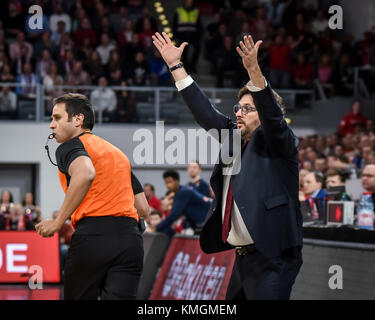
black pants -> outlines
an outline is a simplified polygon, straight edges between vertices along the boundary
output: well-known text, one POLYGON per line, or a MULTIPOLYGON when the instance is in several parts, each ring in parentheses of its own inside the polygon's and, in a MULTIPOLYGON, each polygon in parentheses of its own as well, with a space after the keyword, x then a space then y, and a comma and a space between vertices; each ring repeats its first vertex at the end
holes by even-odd
POLYGON ((120 217, 105 216, 101 217, 90 217, 80 220, 72 237, 71 244, 66 262, 64 276, 64 300, 87 299, 93 300, 102 299, 135 299, 143 266, 143 240, 136 220, 128 217, 120 217))
POLYGON ((298 249, 292 249, 285 252, 282 256, 271 259, 267 258, 258 251, 253 252, 246 255, 240 255, 236 254, 236 258, 231 277, 228 287, 226 296, 226 300, 289 300, 292 288, 302 263, 301 251, 298 249))

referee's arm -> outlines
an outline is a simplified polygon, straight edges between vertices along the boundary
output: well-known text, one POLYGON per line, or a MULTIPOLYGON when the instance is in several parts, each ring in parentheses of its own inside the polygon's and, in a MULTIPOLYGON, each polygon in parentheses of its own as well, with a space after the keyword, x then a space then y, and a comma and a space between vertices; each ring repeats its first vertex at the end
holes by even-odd
POLYGON ((95 169, 90 158, 86 156, 80 156, 73 160, 69 167, 68 172, 71 178, 67 192, 59 214, 56 220, 46 220, 36 225, 36 229, 39 234, 44 237, 48 237, 53 236, 53 234, 61 229, 65 222, 73 213, 84 199, 96 175, 95 169))
POLYGON ((68 172, 71 178, 70 181, 63 204, 60 210, 60 213, 56 220, 58 224, 62 226, 68 218, 70 218, 73 213, 78 207, 81 203, 85 197, 90 188, 91 184, 96 176, 96 172, 94 167, 90 158, 86 156, 77 157, 70 165, 68 172))

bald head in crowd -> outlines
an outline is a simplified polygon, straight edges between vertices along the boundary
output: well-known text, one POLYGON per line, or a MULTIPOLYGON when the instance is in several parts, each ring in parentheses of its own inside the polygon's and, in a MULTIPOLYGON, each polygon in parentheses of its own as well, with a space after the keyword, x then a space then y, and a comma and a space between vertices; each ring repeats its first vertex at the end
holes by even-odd
POLYGON ((363 188, 370 192, 375 192, 375 165, 373 164, 372 164, 365 166, 365 167, 362 172, 362 176, 361 181, 362 179, 362 184, 363 188))

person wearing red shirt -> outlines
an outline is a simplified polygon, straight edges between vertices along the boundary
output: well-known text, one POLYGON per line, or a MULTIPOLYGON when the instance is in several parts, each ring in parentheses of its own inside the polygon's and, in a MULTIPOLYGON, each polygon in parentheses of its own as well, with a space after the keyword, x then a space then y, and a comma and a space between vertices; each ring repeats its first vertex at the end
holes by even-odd
POLYGON ((289 70, 290 66, 290 53, 291 49, 290 45, 285 43, 281 35, 277 35, 275 41, 275 43, 270 45, 268 50, 269 50, 270 81, 275 88, 289 88, 290 76, 289 70))
POLYGON ((160 205, 160 199, 155 196, 155 190, 153 185, 149 184, 145 184, 144 187, 144 192, 149 205, 151 207, 160 212, 162 212, 161 206, 160 205))
POLYGON ((313 71, 312 66, 305 61, 305 56, 302 54, 298 54, 297 58, 297 62, 292 66, 292 77, 294 84, 295 88, 306 88, 310 86, 313 78, 313 71))
POLYGON ((356 132, 356 128, 359 126, 364 128, 366 125, 367 119, 360 111, 360 105, 361 107, 360 101, 357 100, 353 103, 351 112, 344 116, 344 117, 341 121, 339 127, 339 132, 341 135, 345 135, 349 133, 355 134, 354 133, 356 132))
POLYGON ((96 32, 91 28, 89 19, 88 18, 84 18, 81 23, 81 26, 74 32, 74 36, 73 38, 75 43, 79 46, 83 43, 83 39, 85 38, 89 38, 90 40, 91 45, 96 46, 98 40, 96 32))

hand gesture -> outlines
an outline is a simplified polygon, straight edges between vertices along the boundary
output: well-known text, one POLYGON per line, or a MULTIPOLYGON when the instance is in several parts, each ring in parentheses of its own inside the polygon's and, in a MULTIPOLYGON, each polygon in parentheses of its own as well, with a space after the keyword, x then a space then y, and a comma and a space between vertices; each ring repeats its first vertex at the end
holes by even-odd
POLYGON ((238 53, 241 57, 242 58, 242 62, 247 71, 251 70, 253 68, 258 67, 257 54, 258 56, 258 50, 260 46, 263 42, 262 40, 257 41, 255 45, 251 36, 244 36, 244 41, 240 41, 240 48, 236 46, 236 49, 238 53))
POLYGON ((153 43, 160 53, 162 57, 168 66, 170 68, 176 65, 181 62, 181 58, 184 48, 189 44, 186 42, 182 43, 179 47, 174 46, 167 34, 163 31, 161 36, 157 31, 152 37, 153 41, 153 43))
POLYGON ((51 237, 55 234, 54 233, 59 231, 60 229, 55 220, 52 220, 48 219, 50 220, 45 220, 39 223, 35 226, 37 233, 43 237, 51 237))

